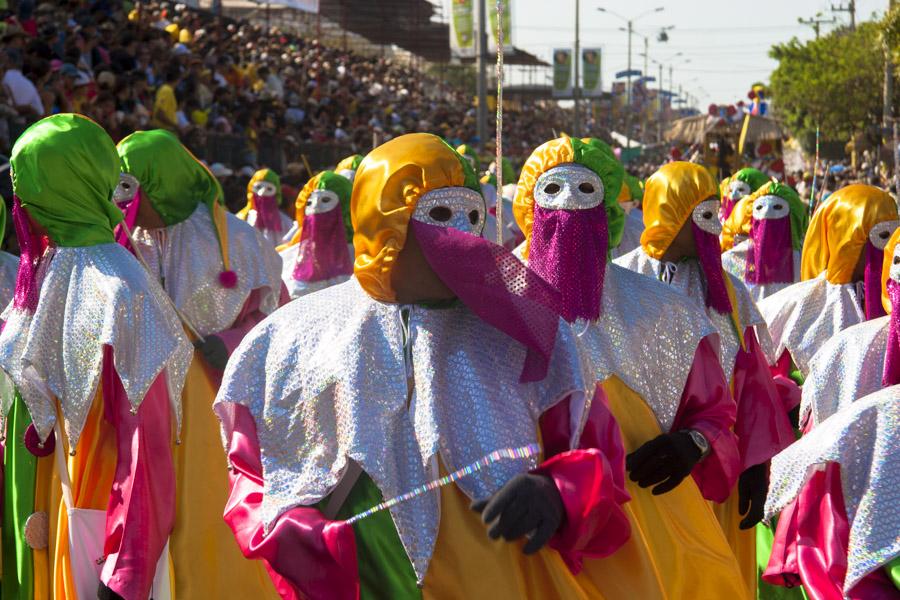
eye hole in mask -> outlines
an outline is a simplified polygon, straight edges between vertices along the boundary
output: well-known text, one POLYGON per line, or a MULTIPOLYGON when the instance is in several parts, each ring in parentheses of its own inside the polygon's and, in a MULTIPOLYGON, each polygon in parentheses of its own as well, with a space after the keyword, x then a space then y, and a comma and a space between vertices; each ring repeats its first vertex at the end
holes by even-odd
POLYGON ((130 202, 133 198, 139 187, 139 182, 133 175, 126 173, 122 173, 120 176, 120 180, 113 194, 113 201, 118 205, 130 202))
POLYGON ((481 235, 485 219, 485 205, 483 197, 477 192, 468 188, 460 187, 448 187, 428 192, 420 198, 413 213, 412 218, 421 222, 442 227, 451 227, 475 235, 481 235))
POLYGON ((870 242, 879 250, 884 250, 888 241, 900 224, 900 220, 893 220, 879 223, 870 228, 869 237, 870 242))
POLYGON ((729 195, 732 200, 738 199, 751 193, 750 186, 746 182, 740 181, 733 181, 729 186, 729 195))
POLYGON ((900 284, 900 244, 894 249, 894 253, 891 265, 889 269, 889 277, 900 284))
POLYGON ((324 213, 337 208, 339 204, 339 198, 334 192, 324 189, 317 189, 311 193, 306 205, 304 212, 307 215, 324 213))
POLYGON ((719 201, 715 198, 711 198, 698 204, 692 211, 692 221, 702 230, 717 236, 721 233, 722 228, 718 216, 719 201))
POLYGON ((275 196, 277 191, 276 187, 273 183, 266 181, 259 181, 253 185, 253 193, 258 196, 265 197, 275 196))
POLYGON ((771 219, 780 219, 789 215, 790 210, 785 200, 777 196, 771 195, 766 195, 757 199, 753 207, 752 217, 756 220, 771 219))
POLYGON ((593 171, 581 165, 570 163, 555 167, 542 174, 538 179, 535 186, 534 198, 537 205, 548 210, 583 210, 590 209, 602 204, 604 197, 604 186, 599 176, 593 171))

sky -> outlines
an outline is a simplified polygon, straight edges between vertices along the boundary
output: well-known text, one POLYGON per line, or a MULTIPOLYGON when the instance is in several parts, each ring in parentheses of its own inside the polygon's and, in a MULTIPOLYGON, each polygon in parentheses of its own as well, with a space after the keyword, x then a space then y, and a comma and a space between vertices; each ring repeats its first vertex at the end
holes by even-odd
MULTIPOLYGON (((821 12, 824 19, 836 18, 841 23, 849 23, 848 13, 832 13, 830 7, 842 2, 825 0, 637 0, 580 0, 581 47, 601 47, 603 54, 603 86, 608 90, 616 71, 625 70, 627 63, 628 35, 617 28, 625 26, 625 22, 611 14, 597 11, 600 6, 629 19, 650 11, 633 23, 636 34, 632 38, 632 68, 643 69, 643 36, 649 36, 649 57, 664 64, 664 87, 668 88, 669 64, 673 66, 674 82, 697 97, 701 111, 710 103, 731 103, 745 98, 753 82, 766 80, 777 63, 767 56, 771 45, 797 37, 803 41, 815 37, 812 27, 798 23, 798 17, 809 18, 821 12), (675 26, 668 32, 669 42, 661 43, 656 40, 660 27, 675 26), (661 13, 651 12, 659 6, 665 7, 661 13)), ((512 0, 514 45, 530 52, 549 62, 553 48, 574 46, 575 0, 512 0)), ((857 22, 872 20, 873 11, 882 16, 889 0, 856 0, 857 22)), ((649 63, 650 76, 658 77, 658 66, 649 63)), ((444 14, 448 14, 449 0, 430 0, 436 4, 445 3, 444 14)), ((823 34, 833 28, 835 24, 822 24, 823 34)), ((510 77, 515 83, 517 74, 510 77)))

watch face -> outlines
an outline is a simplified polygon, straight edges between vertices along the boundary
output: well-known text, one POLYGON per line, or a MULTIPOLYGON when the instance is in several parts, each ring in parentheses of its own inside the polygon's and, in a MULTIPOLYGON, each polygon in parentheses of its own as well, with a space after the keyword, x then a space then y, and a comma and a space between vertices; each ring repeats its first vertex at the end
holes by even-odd
POLYGON ((709 451, 709 446, 708 442, 704 436, 699 432, 692 429, 689 433, 692 439, 695 444, 700 450, 701 454, 705 454, 709 451))

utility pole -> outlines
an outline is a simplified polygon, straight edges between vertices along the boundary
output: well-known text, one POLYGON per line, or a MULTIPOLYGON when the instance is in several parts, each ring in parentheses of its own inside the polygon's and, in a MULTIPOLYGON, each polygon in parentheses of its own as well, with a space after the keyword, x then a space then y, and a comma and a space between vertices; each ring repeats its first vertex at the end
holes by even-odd
POLYGON ((659 76, 657 88, 658 90, 657 96, 658 108, 658 130, 657 141, 662 143, 663 135, 663 85, 662 87, 663 79, 663 64, 658 62, 659 72, 659 76))
POLYGON ((831 6, 831 10, 836 13, 841 12, 845 12, 849 13, 850 17, 850 26, 851 30, 855 30, 856 26, 856 9, 855 0, 850 0, 848 5, 841 4, 836 6, 833 3, 831 6))
POLYGON ((632 43, 633 21, 629 19, 627 23, 628 43, 627 66, 627 89, 626 120, 626 148, 630 148, 631 140, 632 101, 632 85, 631 80, 632 58, 632 43))
POLYGON ((481 148, 483 149, 487 138, 487 106, 486 99, 487 77, 486 71, 487 67, 487 49, 486 0, 477 0, 477 37, 476 41, 477 59, 477 90, 478 104, 476 113, 477 123, 477 134, 481 148))
MULTIPOLYGON (((648 37, 644 35, 644 68, 642 73, 645 83, 645 98, 647 98, 646 93, 648 89, 647 83, 648 73, 648 63, 649 59, 648 48, 648 37)), ((642 118, 642 143, 646 140, 647 132, 647 120, 642 118)))
MULTIPOLYGON (((888 138, 888 133, 893 117, 893 112, 892 108, 893 102, 893 66, 891 58, 891 51, 886 41, 883 42, 884 62, 884 87, 883 110, 883 134, 886 141, 888 138)), ((894 7, 894 0, 889 0, 889 11, 894 7)), ((892 150, 896 152, 896 148, 892 150)))
POLYGON ((581 90, 579 69, 580 65, 580 0, 575 0, 575 24, 574 65, 574 112, 573 135, 580 138, 581 121, 580 116, 580 95, 581 90))
POLYGON ((798 23, 812 27, 815 33, 816 39, 818 40, 820 36, 820 28, 822 24, 828 24, 835 23, 836 19, 832 17, 831 19, 824 19, 821 13, 817 13, 816 16, 808 19, 798 18, 798 23))

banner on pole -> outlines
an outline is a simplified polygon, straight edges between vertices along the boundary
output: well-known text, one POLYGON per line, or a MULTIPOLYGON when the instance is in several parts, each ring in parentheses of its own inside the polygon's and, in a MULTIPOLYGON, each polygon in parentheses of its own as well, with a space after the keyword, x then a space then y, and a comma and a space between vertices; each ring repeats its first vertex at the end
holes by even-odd
POLYGON ((601 48, 584 48, 582 51, 582 95, 584 97, 600 97, 602 93, 601 58, 601 48))
POLYGON ((553 49, 553 97, 571 97, 573 93, 572 68, 573 68, 572 54, 572 50, 563 47, 563 49, 553 49))
MULTIPOLYGON (((454 57, 465 58, 475 57, 475 46, 476 40, 475 27, 474 0, 451 0, 450 37, 451 53, 454 57)), ((494 19, 496 19, 496 11, 494 11, 494 19)))
POLYGON ((319 0, 269 0, 266 2, 257 2, 262 5, 266 3, 276 5, 283 5, 295 9, 307 12, 315 13, 319 13, 319 0))
MULTIPOLYGON (((513 48, 511 36, 511 0, 499 0, 502 4, 502 36, 503 34, 502 46, 504 53, 512 52, 513 48)), ((489 41, 489 50, 495 53, 498 46, 497 7, 497 2, 493 0, 486 0, 488 3, 488 12, 490 28, 489 41)))

